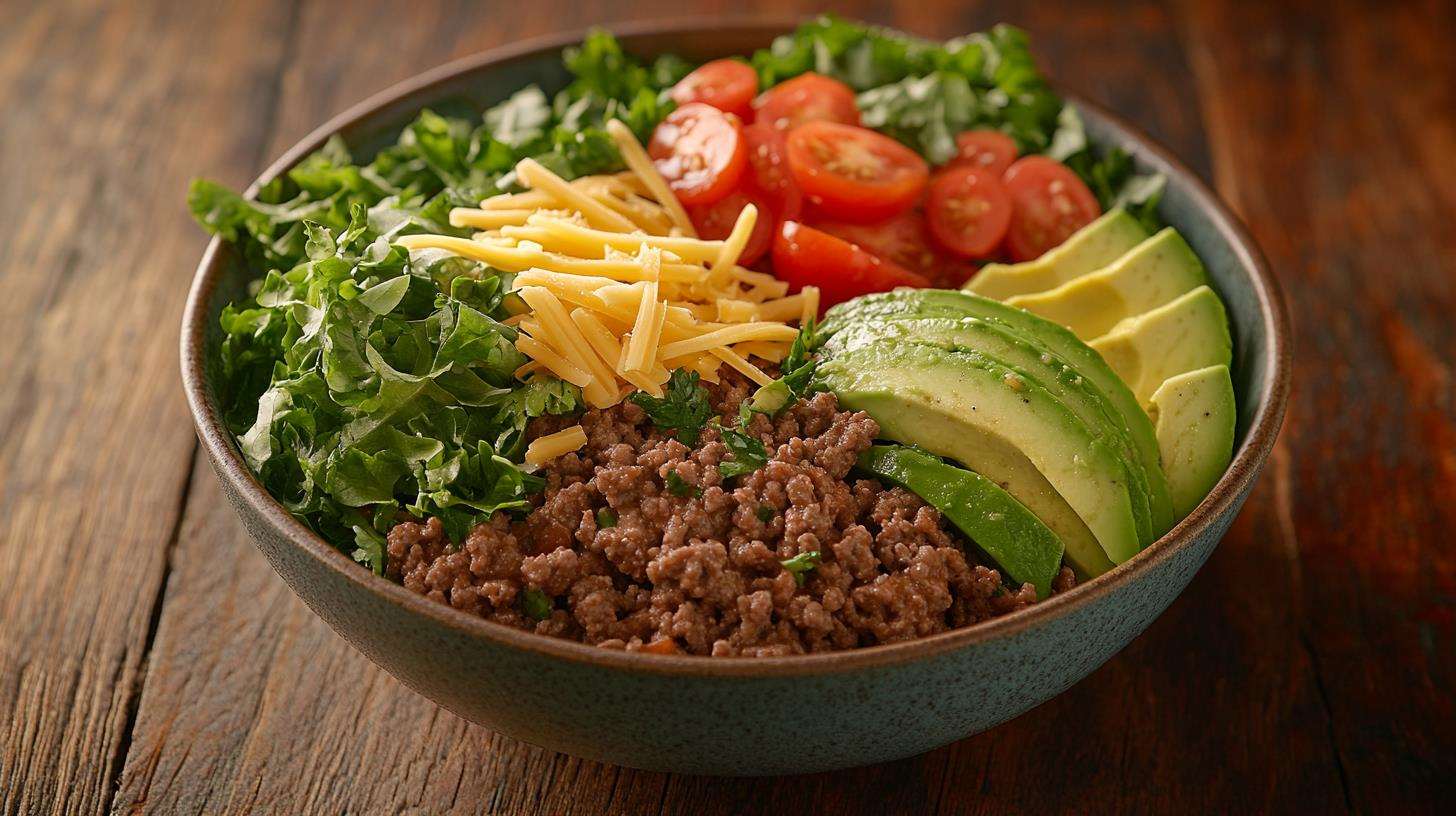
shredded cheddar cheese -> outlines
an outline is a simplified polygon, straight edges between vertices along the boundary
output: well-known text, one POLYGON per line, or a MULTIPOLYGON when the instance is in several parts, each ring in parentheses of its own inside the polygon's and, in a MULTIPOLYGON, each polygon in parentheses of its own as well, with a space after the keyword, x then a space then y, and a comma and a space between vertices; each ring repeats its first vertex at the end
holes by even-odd
MULTIPOLYGON (((753 204, 743 207, 727 239, 699 239, 688 216, 628 127, 614 120, 607 127, 630 170, 615 175, 589 176, 568 182, 534 160, 522 160, 515 175, 525 192, 495 196, 449 213, 451 226, 476 230, 472 238, 430 234, 402 236, 396 241, 410 250, 441 249, 512 274, 520 312, 507 321, 519 331, 515 346, 531 360, 516 372, 517 379, 551 375, 581 387, 585 401, 593 407, 609 407, 637 389, 660 397, 673 369, 690 369, 707 382, 718 382, 725 364, 761 386, 772 379, 749 358, 775 364, 784 358, 798 331, 788 323, 809 321, 819 310, 819 292, 812 287, 790 296, 785 281, 737 265, 759 215, 753 204)), ((579 426, 533 441, 526 461, 536 464, 579 448, 585 439, 579 426)))

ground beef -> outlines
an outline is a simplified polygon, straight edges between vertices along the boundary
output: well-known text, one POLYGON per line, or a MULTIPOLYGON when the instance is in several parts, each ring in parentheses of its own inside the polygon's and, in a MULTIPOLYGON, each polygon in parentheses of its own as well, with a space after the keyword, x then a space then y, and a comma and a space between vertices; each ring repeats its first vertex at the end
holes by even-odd
MULTIPOLYGON (((438 519, 399 522, 388 534, 388 573, 413 591, 497 622, 612 648, 712 655, 789 655, 903 641, 970 624, 1028 606, 1036 600, 1033 586, 1005 587, 1000 572, 977 563, 939 513, 906 490, 850 476, 857 457, 877 437, 878 425, 865 414, 840 411, 834 396, 820 392, 773 419, 756 414, 749 428, 771 454, 766 467, 727 481, 717 466, 730 455, 717 430, 709 427, 691 447, 654 429, 642 410, 630 402, 580 417, 589 443, 543 468, 547 486, 526 518, 514 521, 502 513, 475 528, 458 547, 447 540, 438 519), (541 620, 525 613, 524 594, 551 599, 553 609, 541 620), (813 568, 795 574, 783 562, 812 553, 813 568), (678 496, 667 485, 672 472, 680 480, 678 496)), ((723 424, 734 422, 750 384, 736 377, 708 388, 723 424)), ((533 424, 531 436, 549 433, 571 422, 547 418, 533 424)), ((1053 591, 1064 591, 1075 582, 1070 570, 1062 569, 1053 591)))

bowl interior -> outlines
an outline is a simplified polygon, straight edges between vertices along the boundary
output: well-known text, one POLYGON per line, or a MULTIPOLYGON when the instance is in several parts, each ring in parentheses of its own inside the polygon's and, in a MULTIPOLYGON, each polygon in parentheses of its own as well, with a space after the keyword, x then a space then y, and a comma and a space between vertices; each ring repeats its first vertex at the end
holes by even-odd
MULTIPOLYGON (((1067 594, 1080 595, 1145 565, 1161 550, 1180 547, 1211 523, 1258 470, 1273 443, 1282 418, 1288 378, 1287 318, 1277 286, 1247 232, 1197 177, 1163 149, 1106 111, 1068 94, 1081 109, 1090 135, 1095 144, 1124 146, 1142 168, 1163 171, 1169 180, 1160 211, 1166 221, 1179 229, 1205 262, 1213 283, 1228 307, 1234 342, 1234 383, 1240 409, 1234 463, 1198 511, 1128 564, 1067 594)), ((333 133, 341 136, 357 156, 366 157, 391 142, 421 108, 475 115, 532 82, 552 93, 570 79, 560 60, 561 47, 580 41, 580 31, 527 42, 442 66, 363 102, 316 130, 269 167, 249 190, 250 194, 321 146, 333 133)), ((182 329, 184 381, 203 440, 222 473, 257 506, 271 505, 274 517, 286 515, 249 474, 230 435, 221 426, 214 389, 216 350, 222 336, 217 319, 224 304, 244 296, 251 276, 231 247, 214 240, 198 271, 182 329)), ((644 58, 671 51, 696 61, 742 53, 765 46, 786 27, 785 23, 672 27, 658 24, 616 31, 626 50, 644 58)), ((291 524, 286 534, 333 563, 335 569, 360 571, 354 580, 385 591, 402 590, 368 574, 298 525, 291 524)), ((1062 596, 1044 604, 1036 616, 1047 615, 1073 598, 1062 596)), ((1027 616, 1025 611, 971 629, 1014 626, 1009 619, 1027 616)), ((494 631, 499 625, 472 619, 467 627, 494 631)), ((856 651, 897 650, 896 644, 856 651)), ((450 610, 436 610, 447 617, 468 617, 450 610)), ((957 635, 951 631, 926 640, 938 640, 957 635)))

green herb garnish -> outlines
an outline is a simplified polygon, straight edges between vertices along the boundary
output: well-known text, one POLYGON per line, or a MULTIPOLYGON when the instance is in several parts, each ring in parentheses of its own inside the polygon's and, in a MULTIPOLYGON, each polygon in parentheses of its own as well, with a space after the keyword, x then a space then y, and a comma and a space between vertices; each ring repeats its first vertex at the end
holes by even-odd
POLYGON ((678 440, 689 446, 695 445, 701 432, 713 414, 707 391, 699 385, 699 376, 698 372, 678 369, 673 372, 665 390, 664 397, 659 399, 641 391, 631 394, 630 401, 642 408, 656 427, 666 432, 674 432, 678 440))
POLYGON ((538 621, 549 618, 554 608, 554 600, 540 589, 529 588, 522 594, 522 607, 526 615, 538 621))
POLYGON ((669 470, 665 478, 665 483, 669 492, 678 497, 698 497, 702 495, 702 489, 683 479, 675 470, 669 470))
POLYGON ((816 568, 820 562, 820 551, 808 551, 780 561, 783 568, 792 573, 798 586, 803 586, 807 579, 807 573, 816 568))
POLYGON ((597 510, 595 516, 597 527, 600 529, 608 529, 616 526, 618 522, 618 516, 609 508, 605 507, 597 510))
POLYGON ((764 523, 768 523, 775 517, 776 513, 775 509, 770 504, 760 504, 756 511, 756 516, 758 520, 764 523))
POLYGON ((719 464, 719 470, 725 480, 754 472, 767 464, 768 456, 763 442, 755 436, 732 428, 720 426, 721 436, 730 453, 730 458, 719 464))

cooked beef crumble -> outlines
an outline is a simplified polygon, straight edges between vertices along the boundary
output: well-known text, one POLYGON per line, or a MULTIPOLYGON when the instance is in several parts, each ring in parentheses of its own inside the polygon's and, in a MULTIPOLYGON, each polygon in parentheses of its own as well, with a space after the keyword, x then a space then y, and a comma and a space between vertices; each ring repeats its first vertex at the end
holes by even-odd
MULTIPOLYGON (((654 429, 640 408, 629 402, 581 416, 588 445, 543 467, 547 487, 523 522, 498 514, 487 524, 478 525, 458 548, 446 540, 439 520, 399 522, 388 534, 388 573, 411 590, 497 622, 606 647, 706 655, 782 655, 833 650, 913 639, 1020 609, 1035 602, 1034 587, 1005 588, 999 572, 970 560, 942 516, 910 492, 865 479, 847 480, 857 457, 877 436, 878 425, 865 414, 840 411, 833 395, 822 393, 797 404, 775 420, 757 414, 748 429, 765 443, 770 461, 754 473, 724 481, 717 466, 729 455, 717 429, 709 427, 692 448, 654 429), (549 613, 540 621, 524 612, 526 593, 553 600, 549 613)), ((740 379, 707 388, 724 425, 734 420, 751 387, 740 379)), ((573 421, 538 420, 531 435, 547 434, 573 421)), ((1075 580, 1064 568, 1053 591, 1066 590, 1075 580)))

